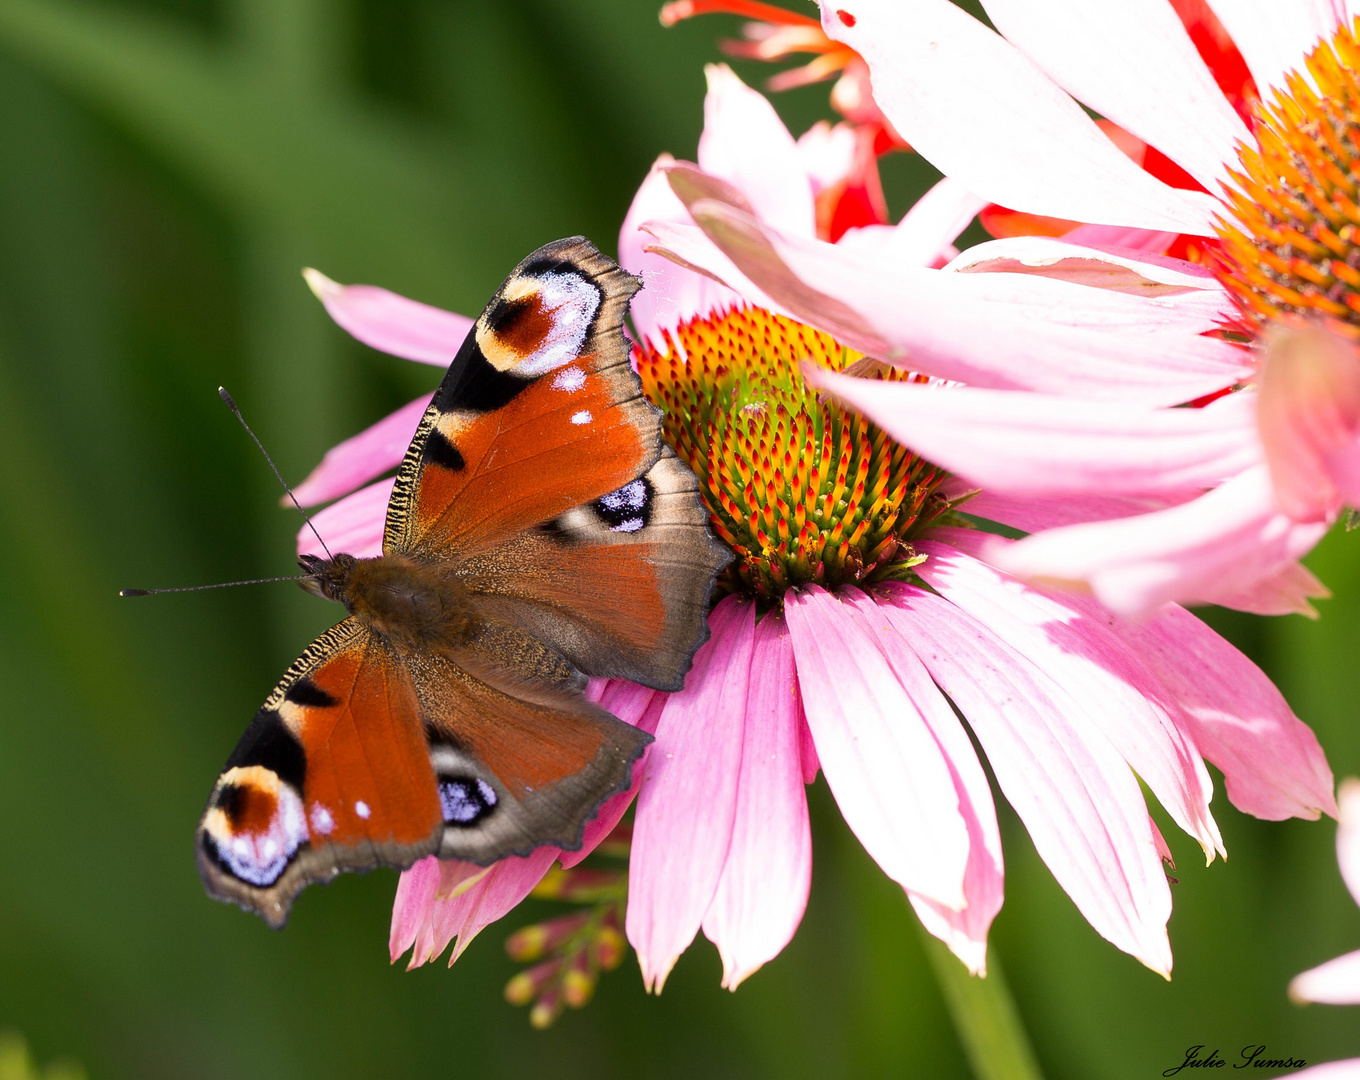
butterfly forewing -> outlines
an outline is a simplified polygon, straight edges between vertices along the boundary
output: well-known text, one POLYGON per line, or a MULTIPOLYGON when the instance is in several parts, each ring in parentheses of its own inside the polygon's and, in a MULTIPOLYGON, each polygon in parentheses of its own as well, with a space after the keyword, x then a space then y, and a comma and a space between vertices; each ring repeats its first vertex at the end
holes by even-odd
POLYGON ((639 382, 630 367, 621 322, 638 283, 581 237, 546 245, 515 268, 468 336, 433 399, 400 468, 389 506, 383 551, 443 559, 468 554, 609 493, 642 475, 656 460, 661 447, 659 413, 643 399, 639 382))
POLYGON ((443 822, 414 684, 406 665, 353 617, 322 635, 294 664, 254 718, 217 783, 200 824, 198 842, 199 869, 211 893, 254 910, 275 926, 283 922, 293 895, 310 882, 331 879, 338 871, 386 865, 406 866, 437 849, 443 822))

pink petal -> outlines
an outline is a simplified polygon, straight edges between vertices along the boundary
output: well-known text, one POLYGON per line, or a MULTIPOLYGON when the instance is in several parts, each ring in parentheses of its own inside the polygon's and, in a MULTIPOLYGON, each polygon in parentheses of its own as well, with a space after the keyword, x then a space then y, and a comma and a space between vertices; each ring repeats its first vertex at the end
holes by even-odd
MULTIPOLYGON (((1136 517, 1069 526, 1044 532, 987 553, 987 560, 1017 577, 1088 587, 1108 609, 1122 614, 1141 618, 1169 601, 1184 603, 1225 603, 1249 595, 1253 584, 1274 579, 1314 545, 1326 531, 1326 523, 1299 525, 1276 509, 1264 466, 1254 466, 1193 501, 1136 517)), ((1294 597, 1297 606, 1307 609, 1308 596, 1294 597)))
POLYGON ((1333 0, 1209 0, 1209 6, 1222 23, 1245 60, 1253 78, 1266 102, 1271 100, 1271 90, 1283 88, 1287 72, 1303 69, 1304 55, 1322 38, 1330 38, 1345 13, 1344 5, 1333 0))
POLYGON ((814 783, 821 768, 815 745, 807 720, 805 711, 802 705, 800 692, 799 711, 800 755, 802 767, 802 773, 805 785, 814 783))
POLYGON ((1179 606, 1169 605, 1145 624, 1112 619, 1110 628, 1131 646, 1165 686, 1168 696, 1160 703, 1178 710, 1177 716, 1204 757, 1223 773, 1228 799, 1241 811, 1269 821, 1293 817, 1316 819, 1322 813, 1336 815, 1332 774, 1314 733, 1296 717, 1279 691, 1259 668, 1194 615, 1179 606))
MULTIPOLYGON (((360 558, 371 558, 381 554, 387 507, 394 482, 392 477, 360 489, 311 516, 314 527, 333 553, 345 552, 360 558)), ((305 525, 298 531, 297 542, 299 554, 325 555, 325 551, 310 528, 305 525)))
POLYGON ((1360 780, 1348 777, 1341 785, 1338 795, 1339 813, 1339 823, 1337 837, 1338 862, 1343 879, 1356 903, 1360 905, 1360 780))
POLYGON ((841 122, 833 126, 824 120, 816 123, 797 139, 796 146, 800 167, 807 175, 814 196, 843 183, 852 176, 857 164, 858 137, 854 125, 841 122))
MULTIPOLYGON (((930 558, 915 569, 926 584, 1005 641, 1008 646, 1062 686, 1078 709, 1071 719, 1101 731, 1185 831, 1197 839, 1209 861, 1224 847, 1211 813, 1212 783, 1198 752, 1154 696, 1166 696, 1157 679, 1131 648, 1106 627, 1104 619, 1091 619, 1059 597, 1048 596, 1000 573, 945 543, 926 541, 916 546, 930 558)), ((966 530, 940 530, 943 538, 966 530)))
POLYGON ((1221 606, 1261 615, 1299 614, 1316 619, 1317 613, 1310 602, 1315 599, 1327 599, 1333 594, 1309 569, 1299 562, 1291 562, 1273 574, 1259 578, 1236 590, 1223 590, 1217 594, 1215 602, 1221 606))
POLYGON ((541 847, 524 858, 512 856, 495 863, 472 887, 449 899, 434 899, 429 905, 427 918, 422 921, 415 938, 408 970, 433 961, 457 938, 449 962, 451 966, 483 928, 498 920, 519 904, 541 880, 559 854, 555 847, 541 847))
POLYGON ((857 590, 844 590, 844 599, 813 585, 785 595, 785 612, 797 662, 804 707, 827 781, 849 826, 885 872, 905 888, 958 912, 967 904, 963 886, 969 851, 968 831, 948 763, 914 701, 880 650, 864 613, 856 606, 857 590))
POLYGON ((1063 240, 1072 243, 1104 250, 1137 252, 1143 255, 1160 255, 1167 250, 1179 234, 1161 231, 1111 226, 1083 225, 1064 234, 1063 240))
POLYGON ((1223 287, 1202 267, 1176 259, 1149 255, 1145 253, 1074 242, 1071 234, 1061 239, 1039 236, 1022 236, 994 240, 975 245, 951 261, 944 269, 957 272, 996 272, 1029 273, 1085 285, 1149 297, 1168 297, 1167 303, 1183 304, 1188 300, 1201 304, 1205 321, 1202 330, 1211 330, 1232 312, 1232 301, 1223 287))
POLYGON ((294 488, 294 495, 302 506, 312 506, 349 493, 365 483, 400 464, 433 395, 425 395, 409 403, 362 432, 338 444, 327 452, 320 463, 305 480, 294 488))
POLYGON ((1239 395, 1223 398, 1202 409, 1148 409, 1116 402, 1097 402, 1053 395, 860 379, 808 367, 804 377, 863 414, 913 451, 984 489, 1013 496, 1076 495, 1159 495, 1212 485, 1257 462, 1261 457, 1249 405, 1239 395))
POLYGON ((932 267, 942 254, 959 236, 986 205, 986 201, 975 195, 958 182, 947 177, 940 180, 911 207, 896 228, 889 233, 890 238, 884 254, 899 261, 902 266, 932 267))
MULTIPOLYGON (((657 219, 649 219, 639 228, 656 240, 647 244, 645 249, 648 254, 670 265, 672 272, 683 273, 686 277, 706 280, 713 286, 732 296, 734 304, 744 302, 780 314, 790 314, 749 280, 726 255, 694 224, 677 224, 657 219)), ((668 177, 673 185, 677 174, 693 175, 693 170, 680 163, 668 171, 668 177)), ((860 324, 863 331, 867 333, 867 328, 860 324)))
POLYGON ((785 947, 796 931, 805 909, 811 882, 811 841, 800 754, 799 688, 792 645, 782 618, 771 612, 757 625, 740 756, 741 761, 732 838, 713 899, 702 921, 704 933, 718 947, 724 966, 723 985, 732 990, 785 947))
POLYGON ((969 851, 963 886, 966 906, 959 912, 927 897, 909 891, 909 899, 926 929, 945 943, 974 975, 985 975, 987 937, 990 925, 1003 903, 1003 865, 1001 841, 989 784, 968 736, 951 708, 906 640, 892 628, 871 598, 851 589, 845 601, 856 608, 945 757, 969 834, 969 851))
POLYGON ((815 236, 815 212, 812 188, 794 140, 767 99, 747 86, 723 63, 705 67, 708 88, 704 105, 705 125, 698 146, 698 164, 706 172, 736 186, 761 218, 796 235, 815 236))
POLYGON ((401 873, 394 902, 389 941, 389 953, 393 963, 414 944, 420 928, 429 918, 439 880, 439 860, 431 854, 401 873))
POLYGON ((740 302, 740 297, 730 289, 706 276, 683 268, 671 260, 647 250, 652 238, 641 230, 644 223, 661 222, 683 225, 697 232, 686 209, 671 189, 666 172, 676 162, 668 155, 662 155, 652 167, 635 196, 621 228, 619 240, 619 262, 624 269, 643 278, 644 288, 631 300, 631 315, 636 332, 658 350, 669 351, 664 334, 690 319, 729 309, 740 302))
POLYGON ((1236 143, 1253 141, 1244 123, 1224 97, 1173 8, 1166 0, 1124 0, 1111 4, 1092 4, 1085 0, 986 0, 985 8, 994 26, 1065 90, 1093 110, 1153 146, 1179 164, 1210 192, 1218 193, 1227 162, 1237 163, 1236 143))
POLYGON ((844 19, 832 4, 823 5, 822 22, 828 35, 853 47, 869 64, 875 100, 905 140, 944 173, 991 202, 1027 212, 1105 224, 1212 235, 1212 199, 1174 190, 1144 172, 1114 146, 1085 112, 1020 51, 947 0, 855 0, 844 19))
MULTIPOLYGON (((588 696, 618 718, 651 734, 655 734, 666 696, 646 687, 623 680, 594 680, 588 696)), ((632 786, 612 797, 603 804, 585 828, 581 849, 574 852, 563 852, 558 861, 564 869, 570 869, 584 860, 615 828, 635 798, 645 772, 650 745, 634 765, 632 786)))
POLYGON ((1317 326, 1279 328, 1267 338, 1258 397, 1260 433, 1275 495, 1281 509, 1298 522, 1329 521, 1342 503, 1360 503, 1360 477, 1354 470, 1355 453, 1360 446, 1360 351, 1351 343, 1317 326))
POLYGON ((314 269, 304 270, 304 277, 336 323, 364 344, 398 357, 434 365, 447 366, 457 353, 473 324, 473 319, 405 298, 382 288, 365 285, 340 285, 314 269))
POLYGON ((732 837, 747 697, 755 637, 755 606, 731 595, 718 604, 708 618, 712 636, 697 652, 683 691, 669 695, 663 707, 639 797, 629 871, 629 897, 626 933, 638 954, 645 986, 659 993, 679 954, 689 945, 713 899, 732 837))
MULTIPOLYGON (((1199 335, 1205 314, 1194 307, 1184 311, 1162 301, 1025 274, 957 274, 899 265, 847 247, 782 234, 719 198, 677 189, 697 223, 747 278, 796 317, 835 336, 843 344, 923 373, 980 386, 1024 388, 1141 403, 1174 404, 1221 389, 1251 370, 1247 353, 1228 342, 1199 335)), ((703 268, 704 251, 694 250, 686 261, 703 268)))
POLYGON ((1351 1059, 1326 1063, 1294 1073, 1287 1074, 1298 1080, 1360 1080, 1360 1059, 1351 1059))
POLYGON ((1103 735, 1087 726, 1070 723, 1074 706, 1061 687, 1018 655, 979 623, 943 599, 906 585, 887 585, 878 604, 898 632, 910 642, 935 680, 961 710, 986 754, 1002 791, 1023 820, 1041 857, 1096 931, 1158 973, 1169 975, 1171 955, 1165 927, 1170 911, 1170 896, 1145 805, 1133 773, 1103 735))
POLYGON ((965 513, 998 522, 1026 532, 1035 532, 1064 525, 1126 517, 1159 509, 1193 497, 1198 493, 1192 490, 1183 497, 1171 496, 1059 496, 1043 498, 1004 495, 991 491, 983 491, 963 504, 961 508, 965 513))
POLYGON ((1336 958, 1302 973, 1294 978, 1289 985, 1289 996, 1297 1001, 1341 1005, 1360 1005, 1360 950, 1336 958))

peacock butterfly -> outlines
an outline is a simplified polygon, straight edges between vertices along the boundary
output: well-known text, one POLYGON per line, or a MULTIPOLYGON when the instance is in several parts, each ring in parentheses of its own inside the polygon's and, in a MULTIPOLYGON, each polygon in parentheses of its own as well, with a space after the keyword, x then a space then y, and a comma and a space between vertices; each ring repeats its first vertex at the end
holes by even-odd
POLYGON ((715 576, 730 557, 711 535, 694 476, 662 442, 659 413, 642 397, 621 324, 638 282, 579 236, 543 246, 514 269, 475 323, 425 413, 395 478, 379 558, 303 556, 304 589, 344 605, 350 615, 306 648, 256 714, 213 789, 197 831, 197 863, 208 892, 281 926, 298 891, 346 870, 405 866, 431 854, 483 864, 544 845, 578 849, 585 825, 606 798, 630 785, 633 764, 652 739, 583 697, 588 676, 625 678, 662 690, 679 690, 694 652, 707 636, 705 612, 715 576))

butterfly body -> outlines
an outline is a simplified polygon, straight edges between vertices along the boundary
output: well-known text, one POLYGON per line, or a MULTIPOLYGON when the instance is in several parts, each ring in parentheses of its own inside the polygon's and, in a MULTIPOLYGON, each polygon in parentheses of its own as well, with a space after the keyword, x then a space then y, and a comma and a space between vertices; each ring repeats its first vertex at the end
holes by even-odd
POLYGON ((307 556, 301 563, 309 576, 302 580, 303 587, 318 596, 344 604, 348 612, 399 654, 410 656, 424 651, 456 648, 468 642, 478 622, 474 604, 466 589, 441 568, 403 556, 381 556, 364 560, 342 553, 329 561, 307 556))
POLYGON ((714 578, 730 556, 710 535, 694 476, 661 442, 659 421, 629 365, 621 321, 637 282, 579 237, 541 248, 513 271, 470 332, 420 424, 394 483, 381 557, 303 556, 304 589, 345 606, 349 617, 316 640, 290 668, 251 723, 214 787, 198 831, 197 863, 208 890, 281 926, 298 890, 347 870, 409 865, 429 853, 485 864, 547 844, 579 849, 585 825, 608 796, 625 789, 650 738, 583 697, 590 676, 627 678, 658 689, 679 690, 694 652, 706 637, 705 611, 714 578))

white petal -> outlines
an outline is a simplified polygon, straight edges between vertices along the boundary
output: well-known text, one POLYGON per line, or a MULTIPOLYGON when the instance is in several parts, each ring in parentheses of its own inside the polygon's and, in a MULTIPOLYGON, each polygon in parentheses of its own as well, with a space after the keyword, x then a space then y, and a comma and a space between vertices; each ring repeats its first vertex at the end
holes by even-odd
POLYGON ((622 267, 643 279, 643 288, 631 300, 630 313, 637 332, 663 354, 670 351, 664 332, 672 331, 682 322, 733 306, 741 300, 734 292, 705 275, 692 272, 664 257, 646 250, 654 238, 642 229, 644 223, 659 221, 683 224, 693 229, 688 211, 672 191, 665 172, 675 161, 668 155, 662 155, 654 164, 640 187, 626 216, 619 236, 619 262, 622 267))
POLYGON ((731 183, 743 193, 759 216, 796 235, 815 236, 815 208, 812 188, 795 141, 767 99, 744 84, 726 65, 707 65, 708 90, 705 100, 705 127, 698 146, 698 162, 705 171, 731 183))
POLYGON ((1263 97, 1269 102, 1272 90, 1284 86, 1284 77, 1288 71, 1304 69, 1304 56, 1322 37, 1331 37, 1344 13, 1343 5, 1332 0, 1209 0, 1209 6, 1223 24, 1241 53, 1263 97))
MULTIPOLYGON (((1034 389, 1077 396, 1115 398, 1128 402, 1177 404, 1227 386, 1250 370, 1250 356, 1230 343, 1202 336, 1204 311, 1171 303, 1178 297, 1146 298, 1025 274, 955 274, 907 266, 838 246, 782 234, 718 198, 701 197, 689 203, 694 220, 742 272, 797 317, 861 351, 926 374, 979 386, 1034 389)), ((695 249, 688 258, 703 261, 707 249, 695 249)))
POLYGON ((903 265, 931 266, 958 237, 987 203, 958 182, 947 177, 938 182, 916 202, 889 236, 885 251, 903 265))
POLYGON ((1214 321, 1204 327, 1210 329, 1231 311, 1231 299, 1209 271, 1195 264, 1165 256, 1073 243, 1069 238, 1026 236, 993 240, 970 247, 942 268, 954 272, 1029 272, 1072 282, 1148 296, 1169 296, 1191 291, 1212 296, 1214 321))
POLYGON ((1225 98, 1168 0, 1120 0, 1114 3, 1094 3, 1089 0, 983 0, 987 12, 996 28, 1074 97, 1175 160, 1210 192, 1218 193, 1226 162, 1236 162, 1235 141, 1253 142, 1249 131, 1225 98))
POLYGON ((856 49, 869 65, 876 102, 903 137, 935 166, 981 196, 1016 210, 1105 224, 1212 235, 1212 215, 1218 202, 1208 195, 1174 190, 1138 167, 1116 147, 1084 111, 1022 52, 948 0, 854 0, 845 12, 854 21, 851 27, 831 3, 822 5, 825 32, 856 49))
POLYGON ((1338 861, 1342 876, 1353 898, 1360 904, 1360 780, 1349 778, 1342 783, 1338 796, 1339 822, 1337 841, 1338 861))

